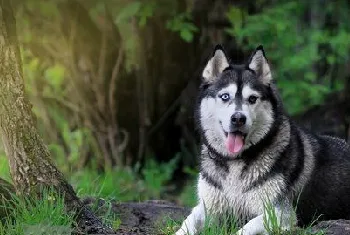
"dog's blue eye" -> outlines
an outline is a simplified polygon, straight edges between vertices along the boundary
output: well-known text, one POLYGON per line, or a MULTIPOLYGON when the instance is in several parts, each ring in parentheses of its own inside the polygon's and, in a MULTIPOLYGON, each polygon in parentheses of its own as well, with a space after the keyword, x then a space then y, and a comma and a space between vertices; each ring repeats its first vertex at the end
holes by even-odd
POLYGON ((230 99, 230 95, 227 93, 225 93, 221 95, 220 98, 224 101, 228 101, 230 99))

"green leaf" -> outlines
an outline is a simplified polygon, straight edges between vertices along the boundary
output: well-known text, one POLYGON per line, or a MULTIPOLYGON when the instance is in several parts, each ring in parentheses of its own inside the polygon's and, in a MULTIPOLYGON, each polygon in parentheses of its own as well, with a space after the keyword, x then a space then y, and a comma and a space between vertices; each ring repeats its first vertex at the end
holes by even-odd
POLYGON ((136 16, 137 14, 140 10, 141 6, 141 2, 135 1, 137 2, 133 2, 125 6, 119 13, 116 19, 116 23, 118 23, 129 20, 132 17, 136 16))
POLYGON ((48 68, 45 72, 45 78, 49 83, 49 84, 53 85, 54 88, 59 88, 63 82, 64 81, 65 69, 62 65, 57 64, 53 66, 48 68))
POLYGON ((227 15, 227 17, 231 23, 233 27, 233 31, 236 31, 241 29, 243 20, 243 13, 244 15, 243 9, 242 9, 235 7, 231 7, 228 12, 227 15))
POLYGON ((141 27, 145 25, 146 25, 148 18, 149 18, 153 15, 156 8, 156 4, 155 6, 154 2, 149 3, 145 4, 141 7, 141 8, 138 15, 139 15, 139 24, 141 27))
POLYGON ((189 30, 187 30, 183 29, 185 30, 181 30, 180 35, 183 40, 187 42, 192 42, 193 38, 193 33, 189 30))
POLYGON ((327 62, 330 64, 334 64, 336 61, 336 57, 334 55, 331 55, 327 56, 327 62))

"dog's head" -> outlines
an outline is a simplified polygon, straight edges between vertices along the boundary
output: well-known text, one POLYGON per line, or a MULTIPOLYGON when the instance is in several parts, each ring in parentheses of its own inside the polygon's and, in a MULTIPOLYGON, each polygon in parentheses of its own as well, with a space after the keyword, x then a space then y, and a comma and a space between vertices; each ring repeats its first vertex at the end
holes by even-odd
POLYGON ((222 155, 232 158, 239 156, 242 151, 252 145, 260 141, 268 132, 274 123, 275 115, 275 109, 274 104, 276 101, 273 90, 271 88, 272 78, 271 71, 262 46, 259 46, 253 53, 248 61, 242 65, 236 65, 230 64, 222 47, 218 45, 214 51, 212 58, 210 58, 202 73, 203 80, 201 86, 199 104, 197 112, 200 128, 202 132, 202 136, 207 145, 222 155))

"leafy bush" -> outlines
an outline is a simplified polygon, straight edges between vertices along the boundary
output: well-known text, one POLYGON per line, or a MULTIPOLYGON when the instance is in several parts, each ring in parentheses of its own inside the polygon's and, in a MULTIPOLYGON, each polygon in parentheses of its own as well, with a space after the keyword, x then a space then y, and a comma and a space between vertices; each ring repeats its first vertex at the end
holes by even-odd
POLYGON ((177 163, 179 159, 178 158, 174 158, 167 163, 157 163, 153 158, 149 158, 151 159, 147 161, 146 162, 145 166, 142 171, 142 175, 144 182, 146 191, 149 198, 161 199, 160 198, 162 193, 166 191, 166 184, 172 178, 174 170, 176 169, 176 163, 177 163))
POLYGON ((80 196, 85 195, 95 196, 112 199, 116 199, 118 201, 139 201, 153 199, 160 199, 162 194, 166 192, 166 185, 172 177, 177 159, 173 159, 167 163, 158 164, 152 159, 147 161, 142 171, 141 176, 138 172, 138 168, 125 167, 121 168, 117 167, 111 170, 107 170, 102 173, 87 168, 71 175, 70 180, 75 188, 77 189, 80 196))
POLYGON ((233 26, 227 29, 228 34, 234 36, 238 44, 246 50, 252 50, 259 44, 263 44, 269 60, 272 61, 274 76, 282 93, 282 96, 290 113, 294 114, 303 111, 312 105, 321 103, 326 95, 332 91, 341 88, 344 80, 334 77, 339 75, 336 70, 338 64, 344 64, 349 61, 350 47, 350 27, 348 23, 348 14, 338 14, 338 10, 341 5, 344 9, 349 9, 344 0, 336 3, 330 2, 323 8, 314 7, 313 2, 291 1, 279 1, 261 8, 261 12, 251 15, 245 9, 233 7, 228 11, 227 16, 233 26), (309 10, 322 19, 314 19, 304 20, 309 10), (329 26, 321 22, 326 22, 327 17, 336 20, 335 26, 329 26), (322 65, 329 69, 322 73, 316 67, 322 65))
POLYGON ((189 43, 192 42, 195 33, 199 31, 199 30, 192 22, 191 14, 189 12, 185 12, 174 16, 173 18, 168 20, 166 24, 166 28, 174 32, 175 32, 179 33, 181 38, 185 41, 189 43))
POLYGON ((23 49, 23 69, 26 77, 25 82, 27 92, 33 105, 33 111, 37 119, 37 126, 47 143, 53 157, 60 166, 60 170, 67 174, 71 171, 74 171, 89 163, 87 157, 88 152, 99 156, 95 141, 92 135, 91 130, 78 124, 79 120, 75 114, 78 110, 78 107, 67 99, 67 91, 69 88, 65 82, 66 69, 60 64, 48 64, 32 55, 29 51, 23 49))

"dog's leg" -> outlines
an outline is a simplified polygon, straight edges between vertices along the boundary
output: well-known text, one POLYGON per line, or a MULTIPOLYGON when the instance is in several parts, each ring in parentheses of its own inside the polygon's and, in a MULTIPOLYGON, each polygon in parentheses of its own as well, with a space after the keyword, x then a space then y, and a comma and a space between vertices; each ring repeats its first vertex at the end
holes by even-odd
MULTIPOLYGON (((283 207, 283 209, 280 208, 282 207, 276 207, 274 208, 278 226, 279 226, 280 230, 284 230, 285 231, 290 230, 292 226, 296 225, 296 216, 294 210, 293 210, 289 207, 283 207)), ((240 229, 236 234, 237 235, 251 235, 264 234, 268 234, 268 230, 265 228, 264 223, 264 214, 261 214, 251 220, 240 229)), ((267 220, 265 221, 270 221, 271 218, 266 218, 267 220)))
POLYGON ((201 201, 197 206, 193 208, 191 213, 182 224, 181 228, 176 232, 176 235, 193 235, 203 228, 206 214, 204 203, 201 201))
POLYGON ((263 214, 261 215, 260 215, 251 220, 246 224, 235 234, 237 235, 252 235, 263 234, 267 234, 267 233, 264 226, 263 214))

